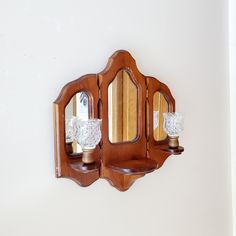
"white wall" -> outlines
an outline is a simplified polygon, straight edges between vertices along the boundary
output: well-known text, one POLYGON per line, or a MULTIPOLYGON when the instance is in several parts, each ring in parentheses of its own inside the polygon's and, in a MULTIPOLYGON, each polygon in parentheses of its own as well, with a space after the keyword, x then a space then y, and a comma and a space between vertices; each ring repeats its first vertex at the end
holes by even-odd
POLYGON ((231 226, 229 134, 228 74, 227 45, 227 5, 225 0, 163 0, 75 1, 57 0, 45 1, 10 0, 0 2, 0 142, 1 146, 0 163, 0 236, 42 236, 57 235, 116 236, 120 235, 141 236, 231 236, 231 226), (100 180, 88 188, 81 188, 71 180, 54 178, 54 161, 52 103, 65 83, 87 73, 97 72, 103 69, 109 56, 117 49, 127 49, 133 54, 142 73, 157 76, 170 87, 177 102, 177 109, 185 115, 185 131, 181 138, 181 143, 185 146, 186 150, 182 157, 171 157, 160 170, 137 181, 129 191, 122 193, 113 188, 104 180, 100 180))
POLYGON ((234 231, 234 235, 236 236, 236 152, 235 148, 236 138, 236 122, 235 124, 236 116, 236 104, 235 106, 236 100, 236 66, 235 68, 236 62, 236 0, 230 0, 229 3, 229 19, 230 25, 229 30, 230 36, 229 41, 230 45, 230 100, 231 122, 231 146, 232 174, 232 195, 233 203, 234 231))

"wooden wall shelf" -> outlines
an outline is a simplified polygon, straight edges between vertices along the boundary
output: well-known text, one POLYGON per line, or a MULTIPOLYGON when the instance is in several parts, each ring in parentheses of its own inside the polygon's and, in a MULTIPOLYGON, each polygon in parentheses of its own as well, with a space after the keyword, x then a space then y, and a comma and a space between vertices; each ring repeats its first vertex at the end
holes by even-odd
POLYGON ((145 158, 145 159, 132 160, 120 161, 111 163, 107 166, 110 168, 114 171, 118 172, 122 174, 130 175, 137 174, 135 175, 142 174, 146 174, 151 172, 157 169, 157 163, 153 160, 145 158))
POLYGON ((184 152, 184 147, 180 146, 176 148, 168 148, 170 147, 166 144, 162 145, 161 145, 157 148, 164 152, 174 155, 178 155, 182 154, 183 150, 184 152))
MULTIPOLYGON (((180 155, 185 149, 179 146, 175 150, 168 147, 168 139, 162 129, 162 114, 165 108, 169 110, 165 112, 175 112, 175 101, 168 87, 157 79, 150 76, 145 76, 139 72, 134 59, 128 51, 120 50, 114 53, 110 58, 106 67, 103 71, 97 74, 89 74, 71 82, 64 86, 54 104, 55 155, 56 176, 68 178, 73 180, 81 186, 88 186, 100 178, 107 179, 111 185, 121 191, 125 191, 139 178, 161 167, 167 158, 171 155, 180 155), (73 98, 79 93, 84 93, 88 98, 88 112, 89 118, 97 118, 102 119, 101 130, 102 134, 102 138, 92 155, 96 161, 92 164, 84 164, 82 161, 82 153, 74 153, 75 144, 69 143, 66 144, 66 130, 65 120, 67 115, 66 111, 73 98), (113 117, 119 110, 123 112, 118 120, 113 117), (154 120, 154 114, 158 114, 158 126, 154 120), (121 128, 123 133, 123 139, 119 141, 121 128), (116 108, 115 104, 123 104, 121 109, 116 108), (124 119, 122 125, 118 127, 120 119, 124 119), (114 90, 115 88, 124 90, 114 90), (111 99, 110 92, 112 95, 112 104, 111 99), (109 110, 111 105, 113 110, 109 110), (112 143, 110 139, 114 139, 112 143)), ((77 106, 73 106, 73 110, 77 106)))
POLYGON ((100 167, 100 162, 96 162, 91 164, 85 164, 81 161, 83 160, 81 159, 75 162, 70 164, 70 167, 74 170, 80 172, 81 174, 85 174, 94 172, 98 172, 100 167))

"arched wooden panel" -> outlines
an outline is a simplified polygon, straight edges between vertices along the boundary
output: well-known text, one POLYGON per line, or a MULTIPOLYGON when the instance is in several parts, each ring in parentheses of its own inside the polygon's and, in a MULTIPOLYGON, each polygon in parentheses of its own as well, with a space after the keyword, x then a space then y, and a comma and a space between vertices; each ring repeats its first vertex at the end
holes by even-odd
POLYGON ((147 126, 148 134, 147 132, 148 146, 148 152, 149 158, 154 160, 158 163, 158 168, 160 168, 168 157, 172 154, 168 148, 168 137, 164 140, 160 141, 156 141, 154 137, 153 128, 153 114, 154 110, 153 103, 154 93, 159 92, 163 95, 166 100, 168 104, 168 111, 171 112, 175 112, 175 101, 169 89, 166 85, 155 78, 151 77, 146 77, 146 82, 148 94, 147 101, 148 106, 147 113, 147 126))
MULTIPOLYGON (((113 163, 131 160, 146 159, 146 153, 145 118, 145 109, 146 91, 145 78, 138 70, 135 61, 130 54, 126 51, 119 51, 112 55, 112 56, 109 60, 105 70, 98 74, 99 82, 99 87, 101 95, 101 108, 102 128, 102 163, 101 176, 107 179, 115 185, 118 189, 122 190, 126 190, 130 185, 133 181, 134 177, 131 177, 124 174, 119 173, 110 167, 113 163), (138 136, 136 140, 129 142, 115 143, 111 143, 109 139, 108 114, 108 88, 109 84, 113 81, 117 73, 122 69, 127 70, 138 89, 138 127, 137 131, 138 136), (120 178, 120 181, 115 181, 115 178, 120 178), (114 179, 114 174, 116 176, 114 179)), ((141 177, 138 173, 136 177, 141 177)))

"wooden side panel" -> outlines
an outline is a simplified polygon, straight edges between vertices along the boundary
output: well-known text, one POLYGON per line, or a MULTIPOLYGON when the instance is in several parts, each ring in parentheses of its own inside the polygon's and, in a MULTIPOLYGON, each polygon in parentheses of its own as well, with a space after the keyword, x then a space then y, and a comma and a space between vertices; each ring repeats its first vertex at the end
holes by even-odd
MULTIPOLYGON (((87 186, 91 184, 99 178, 99 169, 97 164, 94 169, 88 172, 88 173, 78 169, 76 170, 72 168, 72 163, 74 166, 75 162, 81 163, 81 153, 76 156, 71 157, 66 151, 65 138, 65 108, 68 103, 73 96, 77 93, 81 91, 85 91, 89 96, 89 105, 90 103, 89 111, 90 117, 94 118, 98 118, 98 95, 97 76, 93 74, 89 75, 86 75, 76 80, 71 82, 64 86, 59 96, 54 103, 54 119, 55 141, 55 155, 56 177, 62 177, 69 178, 75 181, 82 186, 87 186)), ((100 150, 99 146, 97 146, 93 155, 95 156, 99 162, 100 156, 100 150)))
POLYGON ((165 161, 171 154, 166 151, 163 150, 168 147, 168 141, 167 137, 165 140, 160 141, 156 141, 154 137, 153 122, 153 111, 156 109, 153 107, 154 95, 157 91, 161 93, 165 98, 168 104, 168 108, 169 112, 174 112, 175 110, 175 101, 169 89, 166 85, 162 83, 158 80, 152 77, 147 77, 146 80, 148 92, 148 99, 149 103, 148 112, 148 121, 147 121, 149 129, 148 135, 149 147, 149 157, 157 162, 159 168, 162 166, 165 161))

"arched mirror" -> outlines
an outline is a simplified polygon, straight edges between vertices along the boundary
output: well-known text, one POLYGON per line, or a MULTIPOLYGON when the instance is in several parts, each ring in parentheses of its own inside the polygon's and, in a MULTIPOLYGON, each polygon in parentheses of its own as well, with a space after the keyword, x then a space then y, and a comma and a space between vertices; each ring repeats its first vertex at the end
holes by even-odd
POLYGON ((75 117, 83 120, 87 120, 89 117, 89 97, 87 93, 83 91, 75 94, 67 105, 65 109, 65 135, 66 149, 69 154, 73 154, 82 153, 82 150, 79 144, 75 141, 74 137, 76 128, 76 124, 75 117))
POLYGON ((167 136, 167 135, 164 130, 163 127, 164 120, 163 113, 168 112, 168 103, 163 95, 163 94, 158 91, 154 93, 153 102, 153 131, 154 139, 157 141, 165 140, 167 136))
POLYGON ((135 140, 137 136, 138 132, 137 128, 138 120, 138 113, 137 115, 138 109, 138 100, 137 94, 138 96, 138 91, 137 87, 132 80, 131 76, 127 70, 123 69, 118 72, 116 76, 108 88, 108 101, 109 139, 111 143, 129 142, 135 140))

